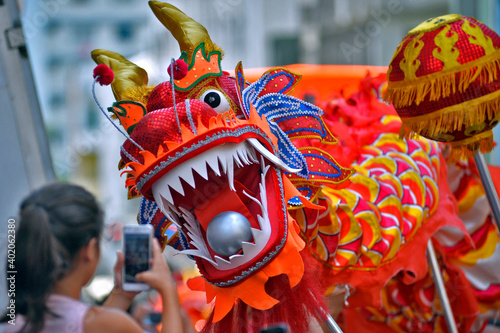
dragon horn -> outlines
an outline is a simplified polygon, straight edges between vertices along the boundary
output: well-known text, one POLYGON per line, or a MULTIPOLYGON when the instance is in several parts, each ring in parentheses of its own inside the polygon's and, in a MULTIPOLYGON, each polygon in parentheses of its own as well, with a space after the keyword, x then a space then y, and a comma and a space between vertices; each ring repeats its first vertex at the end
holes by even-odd
POLYGON ((195 49, 201 42, 205 42, 205 51, 207 54, 213 51, 222 51, 217 45, 212 42, 206 29, 200 24, 172 5, 158 1, 149 1, 149 4, 153 12, 157 18, 171 33, 178 42, 180 47, 180 50, 186 52, 188 61, 188 66, 191 62, 192 56, 195 49))
POLYGON ((100 49, 96 49, 91 52, 92 59, 98 64, 104 64, 111 68, 114 74, 115 79, 111 84, 112 89, 116 100, 119 101, 127 99, 125 96, 130 89, 147 86, 148 82, 148 76, 146 71, 140 67, 126 59, 125 57, 117 53, 108 50, 100 49))

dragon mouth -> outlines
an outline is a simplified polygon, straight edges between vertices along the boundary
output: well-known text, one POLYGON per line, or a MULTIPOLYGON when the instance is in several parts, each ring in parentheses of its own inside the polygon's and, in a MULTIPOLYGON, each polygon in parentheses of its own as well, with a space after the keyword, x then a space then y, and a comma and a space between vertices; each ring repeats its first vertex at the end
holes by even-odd
POLYGON ((178 228, 186 237, 190 248, 180 252, 194 257, 202 274, 210 281, 223 281, 232 280, 242 272, 251 268, 276 249, 276 243, 283 238, 286 212, 283 197, 281 174, 282 162, 255 139, 247 139, 237 143, 225 143, 195 156, 170 170, 152 186, 153 195, 160 208, 167 218, 176 224, 178 228), (207 232, 216 219, 225 211, 243 218, 246 222, 236 230, 224 228, 215 231, 220 233, 215 241, 211 238, 212 232, 207 232), (222 243, 229 241, 238 245, 227 251, 222 251, 216 242, 223 238, 222 243), (239 239, 240 229, 246 231, 247 237, 239 239))

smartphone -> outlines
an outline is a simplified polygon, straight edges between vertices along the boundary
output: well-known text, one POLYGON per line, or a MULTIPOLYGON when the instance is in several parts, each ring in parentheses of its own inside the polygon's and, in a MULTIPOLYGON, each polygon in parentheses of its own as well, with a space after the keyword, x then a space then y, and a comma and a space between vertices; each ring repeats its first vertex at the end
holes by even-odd
POLYGON ((125 225, 122 230, 123 250, 125 262, 124 263, 122 277, 122 288, 126 291, 144 291, 150 289, 149 285, 142 283, 136 281, 135 276, 136 274, 150 269, 150 260, 152 257, 152 247, 153 227, 150 225, 125 225))

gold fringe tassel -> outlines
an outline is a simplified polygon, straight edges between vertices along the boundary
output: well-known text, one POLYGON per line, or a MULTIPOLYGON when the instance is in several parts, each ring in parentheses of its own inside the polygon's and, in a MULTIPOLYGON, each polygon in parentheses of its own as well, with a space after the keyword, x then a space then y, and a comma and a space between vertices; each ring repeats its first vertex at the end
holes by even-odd
POLYGON ((449 162, 453 163, 457 162, 461 160, 467 160, 473 157, 475 153, 479 151, 482 153, 487 153, 491 152, 494 146, 493 135, 492 131, 490 130, 473 137, 457 142, 451 143, 451 151, 448 160, 449 162))
POLYGON ((462 93, 480 76, 487 78, 480 84, 489 83, 497 80, 500 69, 500 49, 479 59, 449 70, 439 72, 420 77, 410 80, 393 82, 389 82, 384 96, 384 100, 393 104, 396 108, 405 107, 414 104, 419 105, 429 94, 429 101, 436 101, 458 91, 462 93), (458 76, 458 85, 456 83, 458 76))
MULTIPOLYGON (((400 136, 409 136, 412 132, 430 138, 435 138, 440 135, 462 130, 465 125, 465 128, 488 122, 485 126, 492 126, 494 121, 498 122, 498 118, 500 113, 500 90, 476 99, 472 100, 439 110, 427 115, 406 118, 402 118, 403 124, 400 131, 400 136)), ((477 127, 477 131, 482 130, 477 127)))

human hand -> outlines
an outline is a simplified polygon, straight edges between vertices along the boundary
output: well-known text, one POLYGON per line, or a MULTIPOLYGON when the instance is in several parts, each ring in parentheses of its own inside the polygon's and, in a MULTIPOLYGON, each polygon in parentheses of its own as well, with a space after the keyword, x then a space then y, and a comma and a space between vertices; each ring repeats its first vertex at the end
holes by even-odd
POLYGON ((152 244, 153 245, 152 250, 153 256, 151 262, 151 268, 147 271, 136 274, 136 281, 146 283, 163 295, 164 292, 168 294, 175 291, 175 286, 171 272, 162 254, 162 251, 157 239, 154 237, 152 244))
POLYGON ((117 260, 115 265, 113 269, 114 273, 115 286, 114 289, 115 292, 119 292, 122 296, 130 300, 134 300, 133 299, 136 295, 140 293, 141 292, 133 291, 124 291, 122 287, 122 281, 123 269, 125 258, 124 260, 124 255, 121 251, 117 251, 117 260))
POLYGON ((163 308, 162 315, 162 332, 184 332, 182 318, 176 287, 170 270, 162 254, 161 248, 156 237, 153 241, 153 256, 150 270, 137 274, 135 278, 138 282, 142 282, 146 283, 159 292, 161 296, 163 308))
POLYGON ((114 278, 115 286, 102 306, 121 309, 125 311, 129 308, 134 298, 139 292, 129 291, 124 291, 122 288, 122 279, 124 260, 124 256, 122 252, 118 251, 117 254, 117 260, 115 265, 113 269, 114 273, 114 278))

